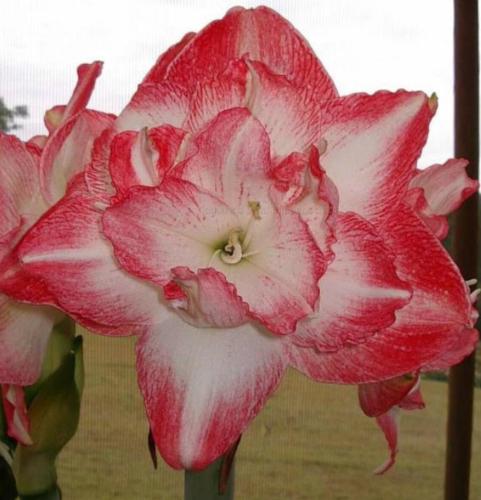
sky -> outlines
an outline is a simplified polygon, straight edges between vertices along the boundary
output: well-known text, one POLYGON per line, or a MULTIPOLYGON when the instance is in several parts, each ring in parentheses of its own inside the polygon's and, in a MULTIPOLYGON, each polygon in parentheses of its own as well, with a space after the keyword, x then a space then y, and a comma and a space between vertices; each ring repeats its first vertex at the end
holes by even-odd
MULTIPOLYGON (((211 20, 222 17, 233 5, 256 6, 260 2, 212 0, 1 0, 0 61, 0 95, 9 106, 26 104, 31 114, 17 133, 23 140, 43 132, 43 113, 53 105, 66 103, 76 82, 76 68, 80 63, 104 60, 103 73, 98 81, 89 107, 118 114, 128 102, 138 84, 159 55, 188 31, 198 31, 211 20)), ((420 167, 444 161, 453 154, 453 53, 452 2, 447 0, 298 0, 263 1, 289 19, 308 41, 332 77, 340 93, 371 92, 381 89, 396 90, 400 88, 437 93, 440 107, 431 125, 430 137, 419 163, 420 167)))

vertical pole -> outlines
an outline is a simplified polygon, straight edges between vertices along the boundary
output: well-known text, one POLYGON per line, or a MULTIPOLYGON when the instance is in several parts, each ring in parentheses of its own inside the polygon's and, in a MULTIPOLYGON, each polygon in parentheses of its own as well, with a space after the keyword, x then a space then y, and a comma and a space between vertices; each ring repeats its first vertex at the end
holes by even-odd
MULTIPOLYGON (((454 0, 455 107, 455 155, 469 160, 468 174, 473 178, 479 178, 478 168, 479 152, 479 131, 478 120, 479 116, 478 37, 478 11, 477 0, 454 0)), ((445 483, 445 500, 469 500, 469 494, 474 383, 475 357, 474 353, 449 371, 449 397, 445 483)), ((466 280, 475 277, 477 269, 478 196, 474 194, 454 216, 453 237, 453 255, 466 280)))

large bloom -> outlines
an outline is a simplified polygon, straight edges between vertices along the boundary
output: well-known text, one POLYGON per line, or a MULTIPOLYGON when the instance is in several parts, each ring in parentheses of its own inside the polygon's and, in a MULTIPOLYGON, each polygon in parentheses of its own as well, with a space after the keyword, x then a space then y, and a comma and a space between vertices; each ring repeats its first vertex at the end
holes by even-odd
MULTIPOLYGON (((17 281, 22 272, 15 257, 15 247, 29 229, 49 207, 62 197, 72 176, 82 170, 89 155, 93 140, 103 128, 109 127, 113 120, 112 116, 85 109, 96 79, 101 71, 101 62, 81 65, 78 69, 78 82, 67 106, 56 106, 46 113, 45 122, 49 132, 49 136, 36 136, 26 143, 13 136, 0 132, 0 270, 2 274, 3 290, 8 293, 10 286, 17 287, 17 281)), ((33 384, 38 378, 49 336, 54 323, 60 318, 59 312, 50 307, 22 304, 4 294, 0 294, 0 382, 3 386, 4 405, 9 425, 9 434, 21 442, 28 442, 23 394, 19 387, 33 384)), ((16 291, 17 298, 21 299, 24 291, 29 298, 33 293, 39 302, 48 301, 48 292, 38 280, 30 280, 25 274, 22 278, 21 288, 16 291)))
MULTIPOLYGON (((286 21, 265 6, 253 10, 236 8, 195 35, 191 33, 161 56, 112 127, 97 137, 88 167, 71 182, 66 196, 35 224, 14 251, 22 270, 11 281, 8 292, 25 300, 53 304, 94 330, 115 335, 138 333, 137 360, 139 381, 154 438, 163 458, 174 468, 202 468, 229 449, 272 394, 289 364, 317 381, 360 384, 365 388, 361 402, 368 415, 381 416, 397 405, 416 406, 415 384, 390 383, 403 375, 453 365, 474 349, 477 337, 469 291, 458 270, 425 221, 443 213, 434 202, 438 187, 415 170, 437 102, 421 92, 396 91, 339 96, 327 73, 305 41, 286 21), (41 282, 49 294, 42 297, 21 289, 25 279, 41 282)), ((475 187, 463 177, 450 195, 458 204, 475 187)))

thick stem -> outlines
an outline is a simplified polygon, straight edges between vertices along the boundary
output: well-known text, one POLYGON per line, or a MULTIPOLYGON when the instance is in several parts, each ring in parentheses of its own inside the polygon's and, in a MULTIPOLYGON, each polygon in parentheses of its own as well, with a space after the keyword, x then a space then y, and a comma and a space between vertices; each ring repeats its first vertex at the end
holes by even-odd
POLYGON ((221 480, 221 473, 225 457, 221 457, 204 469, 204 470, 196 472, 190 471, 185 471, 184 496, 184 500, 232 500, 234 497, 234 463, 232 462, 229 475, 225 486, 225 490, 222 494, 220 491, 221 480))

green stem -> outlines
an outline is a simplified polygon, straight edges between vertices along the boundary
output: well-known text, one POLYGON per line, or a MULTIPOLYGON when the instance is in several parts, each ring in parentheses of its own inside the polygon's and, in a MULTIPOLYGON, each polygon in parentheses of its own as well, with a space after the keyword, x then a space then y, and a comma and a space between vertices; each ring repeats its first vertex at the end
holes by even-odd
POLYGON ((225 457, 221 457, 211 464, 204 470, 196 472, 185 470, 184 496, 184 500, 232 500, 234 497, 234 463, 231 465, 228 479, 226 483, 224 492, 220 494, 221 472, 225 457))

